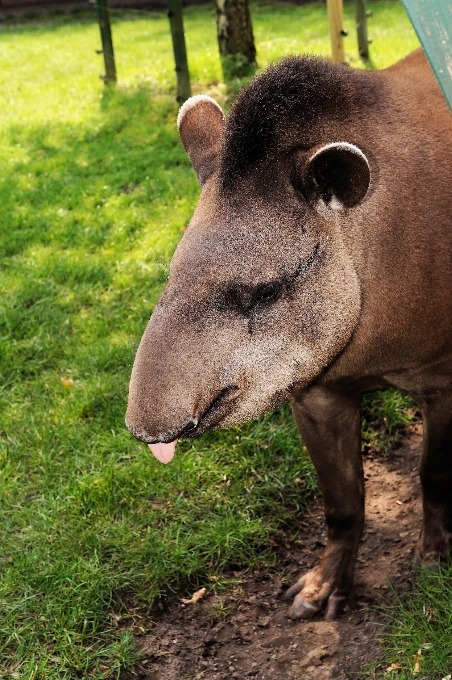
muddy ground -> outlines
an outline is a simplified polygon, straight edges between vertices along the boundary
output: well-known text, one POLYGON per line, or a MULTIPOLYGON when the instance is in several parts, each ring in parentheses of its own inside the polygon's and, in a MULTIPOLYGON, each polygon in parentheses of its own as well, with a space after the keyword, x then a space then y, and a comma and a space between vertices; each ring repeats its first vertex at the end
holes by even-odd
POLYGON ((415 424, 401 447, 388 452, 365 455, 366 497, 366 526, 359 555, 354 588, 345 613, 338 621, 324 622, 320 614, 310 621, 291 621, 287 615, 288 605, 283 595, 288 586, 317 563, 325 542, 325 526, 320 503, 298 525, 300 532, 295 543, 274 546, 278 553, 278 567, 251 573, 233 572, 238 582, 232 591, 219 597, 208 593, 195 604, 183 604, 178 596, 157 604, 152 612, 152 621, 135 619, 142 659, 134 672, 122 673, 121 680, 140 678, 147 680, 225 680, 230 678, 260 680, 360 680, 363 665, 381 657, 379 637, 382 619, 376 610, 379 605, 394 599, 390 583, 400 595, 410 587, 412 575, 411 562, 420 527, 421 509, 418 467, 422 432, 420 424, 415 424))

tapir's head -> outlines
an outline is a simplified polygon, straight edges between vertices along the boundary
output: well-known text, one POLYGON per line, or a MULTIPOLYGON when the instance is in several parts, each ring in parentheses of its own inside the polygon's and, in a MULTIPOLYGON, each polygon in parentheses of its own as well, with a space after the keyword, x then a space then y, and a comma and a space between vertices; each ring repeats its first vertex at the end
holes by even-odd
POLYGON ((153 446, 159 458, 167 462, 179 437, 194 437, 211 428, 234 424, 256 417, 287 399, 294 389, 308 385, 328 366, 349 342, 360 316, 361 292, 348 244, 355 214, 366 195, 371 179, 369 163, 357 140, 359 126, 355 120, 367 102, 355 94, 352 71, 317 60, 290 58, 269 69, 240 94, 226 121, 216 101, 203 95, 190 98, 182 107, 177 120, 181 139, 202 187, 199 203, 189 226, 172 259, 167 287, 152 315, 139 346, 132 373, 126 422, 133 436, 153 446))

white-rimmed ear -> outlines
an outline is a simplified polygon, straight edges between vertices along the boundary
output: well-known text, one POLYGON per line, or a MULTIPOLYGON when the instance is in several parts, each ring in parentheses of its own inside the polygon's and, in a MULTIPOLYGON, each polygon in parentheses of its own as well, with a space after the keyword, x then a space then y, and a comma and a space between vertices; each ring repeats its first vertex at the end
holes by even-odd
POLYGON ((224 127, 224 116, 221 108, 215 100, 206 95, 196 95, 187 100, 180 109, 177 120, 178 129, 183 146, 189 157, 201 185, 208 179, 215 169, 222 134, 224 127))
POLYGON ((334 210, 341 210, 354 207, 362 201, 366 194, 370 184, 371 176, 369 163, 366 156, 360 148, 349 142, 335 142, 317 147, 310 152, 302 170, 302 178, 303 192, 309 200, 320 199, 325 205, 334 210))

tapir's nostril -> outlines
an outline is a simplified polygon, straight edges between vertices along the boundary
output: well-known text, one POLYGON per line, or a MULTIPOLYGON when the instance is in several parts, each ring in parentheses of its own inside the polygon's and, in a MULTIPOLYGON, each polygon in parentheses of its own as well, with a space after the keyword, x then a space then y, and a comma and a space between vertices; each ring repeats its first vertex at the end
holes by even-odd
POLYGON ((191 432, 196 429, 197 426, 199 421, 196 419, 190 418, 189 420, 180 431, 177 436, 176 438, 180 438, 185 434, 191 432))
POLYGON ((199 420, 192 418, 188 419, 179 430, 171 430, 163 434, 158 434, 153 436, 150 434, 146 425, 140 427, 129 422, 126 417, 126 426, 134 437, 147 444, 162 443, 169 443, 182 437, 186 434, 193 432, 197 428, 199 420))

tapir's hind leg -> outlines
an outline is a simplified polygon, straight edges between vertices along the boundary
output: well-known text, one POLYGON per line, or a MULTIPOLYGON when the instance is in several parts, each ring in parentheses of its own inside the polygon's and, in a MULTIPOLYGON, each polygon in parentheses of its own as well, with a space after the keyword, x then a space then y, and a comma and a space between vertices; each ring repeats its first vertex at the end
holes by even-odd
POLYGON ((423 498, 423 523, 417 549, 417 558, 430 567, 438 566, 438 560, 445 561, 449 558, 452 547, 452 393, 422 399, 422 406, 424 431, 423 448, 420 467, 420 474, 423 498))
POLYGON ((336 392, 320 387, 313 387, 297 394, 292 402, 292 409, 298 428, 316 469, 323 494, 328 535, 327 544, 320 562, 316 568, 303 576, 287 593, 287 597, 296 596, 288 614, 293 618, 308 618, 325 607, 325 619, 333 619, 341 614, 353 581, 356 557, 364 523, 364 480, 361 451, 360 397, 336 392))

